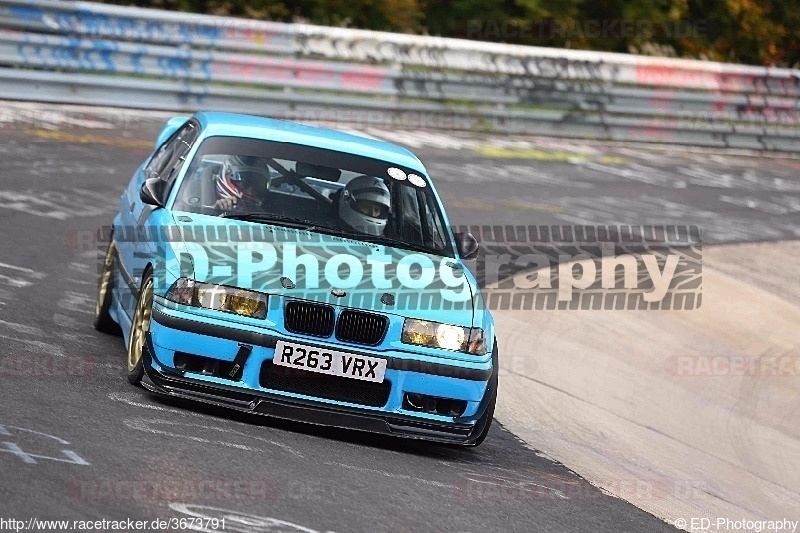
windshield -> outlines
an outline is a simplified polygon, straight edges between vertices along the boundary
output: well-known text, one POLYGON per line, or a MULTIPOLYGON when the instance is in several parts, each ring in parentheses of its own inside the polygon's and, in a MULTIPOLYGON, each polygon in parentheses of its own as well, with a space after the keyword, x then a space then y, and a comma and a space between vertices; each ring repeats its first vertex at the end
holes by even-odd
POLYGON ((174 206, 176 210, 282 225, 306 227, 351 238, 452 257, 452 249, 443 219, 427 180, 411 169, 382 161, 308 146, 234 137, 210 137, 201 144, 181 184, 174 206))

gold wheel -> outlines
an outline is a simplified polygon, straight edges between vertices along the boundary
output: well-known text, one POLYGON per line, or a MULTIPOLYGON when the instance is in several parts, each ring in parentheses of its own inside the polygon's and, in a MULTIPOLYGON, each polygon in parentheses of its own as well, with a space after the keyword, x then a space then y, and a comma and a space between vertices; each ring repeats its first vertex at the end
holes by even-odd
POLYGON ((139 379, 141 379, 142 360, 142 355, 145 338, 145 333, 149 331, 152 312, 153 296, 153 282, 152 277, 147 277, 143 285, 136 307, 134 314, 128 348, 128 356, 127 367, 129 376, 139 374, 139 379))

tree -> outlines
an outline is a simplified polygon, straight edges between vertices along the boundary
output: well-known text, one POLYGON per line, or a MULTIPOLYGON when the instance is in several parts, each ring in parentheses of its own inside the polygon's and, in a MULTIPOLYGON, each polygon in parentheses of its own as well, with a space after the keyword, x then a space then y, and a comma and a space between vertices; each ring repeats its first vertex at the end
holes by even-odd
MULTIPOLYGON (((800 66, 800 0, 499 0, 491 2, 483 0, 135 0, 139 6, 289 22, 301 20, 317 24, 434 35, 519 44, 624 52, 647 53, 775 66, 800 66)), ((130 0, 106 0, 112 3, 130 5, 130 0)))

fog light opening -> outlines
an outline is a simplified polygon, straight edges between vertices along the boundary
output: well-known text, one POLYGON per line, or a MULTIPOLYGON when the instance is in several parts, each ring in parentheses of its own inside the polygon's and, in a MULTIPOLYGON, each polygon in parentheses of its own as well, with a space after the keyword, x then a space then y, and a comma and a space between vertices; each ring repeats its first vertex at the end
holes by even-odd
POLYGON ((453 417, 458 417, 462 415, 466 409, 467 403, 465 400, 460 400, 436 397, 417 393, 405 393, 402 407, 406 410, 453 417))
POLYGON ((404 408, 410 410, 419 411, 423 411, 425 407, 425 398, 423 395, 412 393, 406 393, 404 400, 404 408))
POLYGON ((231 379, 229 374, 233 365, 231 362, 195 355, 184 352, 175 352, 173 361, 175 369, 184 372, 226 379, 231 379))

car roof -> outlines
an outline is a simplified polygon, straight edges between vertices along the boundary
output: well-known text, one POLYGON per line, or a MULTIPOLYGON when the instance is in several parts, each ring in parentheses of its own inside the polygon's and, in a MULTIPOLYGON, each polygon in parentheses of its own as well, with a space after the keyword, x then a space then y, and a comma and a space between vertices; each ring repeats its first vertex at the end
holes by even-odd
POLYGON ((329 129, 304 125, 298 123, 242 114, 214 112, 200 112, 195 114, 195 118, 199 121, 206 136, 214 136, 219 135, 252 138, 312 146, 361 156, 388 162, 416 170, 427 175, 425 167, 413 153, 406 149, 390 143, 329 129))

